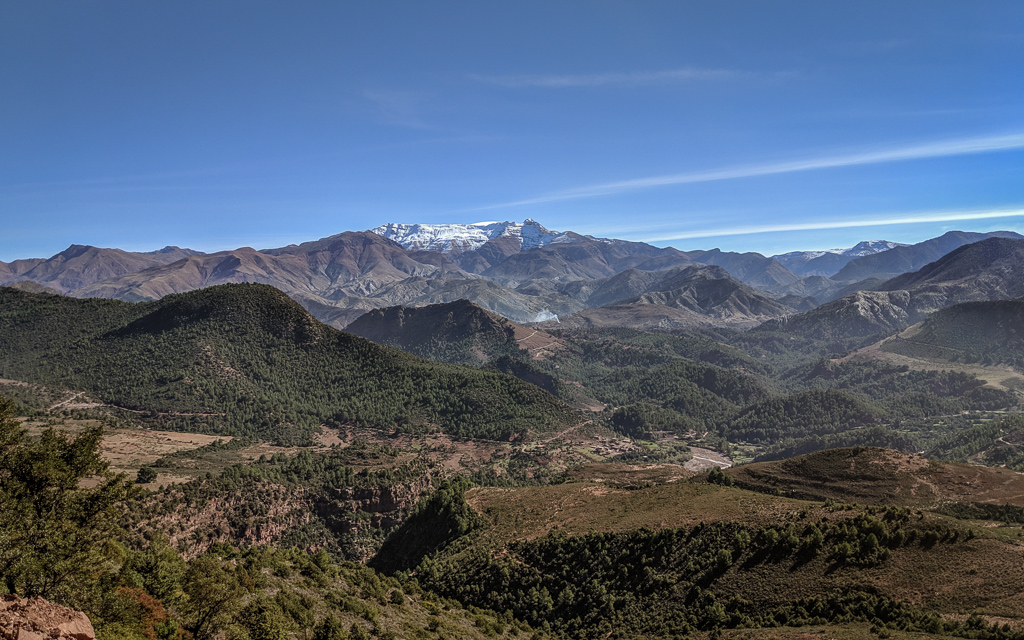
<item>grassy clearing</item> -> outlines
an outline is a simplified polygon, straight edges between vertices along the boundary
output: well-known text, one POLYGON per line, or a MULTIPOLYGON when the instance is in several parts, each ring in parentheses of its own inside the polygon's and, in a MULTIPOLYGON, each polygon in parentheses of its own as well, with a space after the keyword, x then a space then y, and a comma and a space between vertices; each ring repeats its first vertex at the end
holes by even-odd
POLYGON ((687 473, 668 466, 652 466, 645 470, 627 465, 591 465, 575 470, 572 474, 594 479, 547 486, 509 489, 501 488, 476 488, 467 492, 467 503, 491 524, 481 535, 498 546, 509 540, 530 540, 555 531, 569 535, 580 535, 591 531, 626 532, 646 527, 656 529, 667 527, 691 526, 704 522, 743 522, 753 524, 769 524, 793 515, 813 505, 807 502, 730 489, 714 485, 680 482, 650 485, 659 474, 687 473), (638 476, 650 486, 632 490, 621 487, 622 480, 634 481, 638 476))
MULTIPOLYGON (((938 352, 931 352, 927 355, 922 354, 908 355, 887 350, 887 343, 892 342, 892 337, 860 349, 842 358, 841 361, 859 362, 877 360, 908 367, 912 370, 923 371, 945 370, 973 375, 984 381, 987 386, 1019 393, 1024 386, 1024 375, 1005 365, 985 365, 974 363, 953 362, 940 356, 938 352)), ((900 334, 905 338, 912 338, 914 326, 900 334)))
POLYGON ((823 451, 786 460, 751 464, 731 469, 727 472, 742 486, 766 492, 818 500, 830 499, 842 501, 930 508, 944 501, 976 502, 1024 506, 1024 475, 1007 469, 932 461, 920 456, 882 449, 866 448, 854 448, 823 451))
MULTIPOLYGON (((866 623, 859 624, 797 627, 783 627, 768 629, 743 629, 725 630, 716 636, 725 640, 877 640, 880 636, 877 629, 866 623)), ((892 640, 932 640, 934 636, 926 633, 908 632, 887 629, 884 636, 892 640)), ((695 639, 710 638, 711 634, 694 635, 695 639)))

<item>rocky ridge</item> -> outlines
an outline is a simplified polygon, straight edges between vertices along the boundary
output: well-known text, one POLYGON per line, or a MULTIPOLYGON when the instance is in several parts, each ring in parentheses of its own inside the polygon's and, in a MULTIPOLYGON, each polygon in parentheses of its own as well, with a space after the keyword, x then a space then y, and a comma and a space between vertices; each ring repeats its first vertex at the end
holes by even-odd
POLYGON ((26 599, 11 595, 0 596, 0 640, 95 640, 95 632, 89 618, 82 612, 58 605, 38 597, 26 599))

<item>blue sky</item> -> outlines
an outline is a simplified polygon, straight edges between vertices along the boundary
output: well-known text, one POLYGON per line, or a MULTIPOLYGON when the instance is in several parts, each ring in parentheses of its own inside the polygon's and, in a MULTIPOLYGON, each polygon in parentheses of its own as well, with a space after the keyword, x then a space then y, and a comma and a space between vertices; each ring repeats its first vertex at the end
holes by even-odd
POLYGON ((8 0, 0 8, 0 260, 53 255, 73 242, 148 251, 170 243, 209 251, 243 246, 272 247, 393 222, 467 222, 534 218, 550 228, 677 246, 775 252, 848 246, 868 238, 914 242, 953 229, 1024 231, 1024 3, 1018 2, 492 2, 247 2, 8 0))

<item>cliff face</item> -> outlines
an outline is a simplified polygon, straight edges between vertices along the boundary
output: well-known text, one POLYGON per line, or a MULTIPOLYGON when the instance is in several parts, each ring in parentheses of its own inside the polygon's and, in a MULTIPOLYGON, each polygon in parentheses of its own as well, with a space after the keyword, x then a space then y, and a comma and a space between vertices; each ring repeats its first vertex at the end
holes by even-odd
POLYGON ((352 558, 370 557, 376 549, 359 535, 374 529, 389 529, 400 524, 431 484, 431 478, 426 476, 413 481, 376 487, 344 487, 322 492, 265 482, 255 483, 239 490, 191 504, 179 502, 181 496, 173 492, 164 498, 168 503, 165 512, 150 522, 151 527, 168 533, 171 544, 188 560, 201 554, 214 542, 226 542, 237 545, 267 545, 284 541, 313 550, 341 545, 341 551, 352 558), (296 537, 297 532, 305 530, 305 534, 296 537))
POLYGON ((41 598, 22 599, 11 595, 0 596, 0 640, 95 640, 95 633, 91 622, 84 613, 52 603, 41 598))

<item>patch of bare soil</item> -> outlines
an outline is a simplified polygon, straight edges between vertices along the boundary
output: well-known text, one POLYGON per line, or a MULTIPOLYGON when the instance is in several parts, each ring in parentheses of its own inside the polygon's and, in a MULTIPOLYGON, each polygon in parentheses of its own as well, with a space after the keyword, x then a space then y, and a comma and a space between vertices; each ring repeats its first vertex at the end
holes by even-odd
POLYGON ((106 432, 101 445, 101 453, 115 471, 134 469, 154 462, 165 455, 179 451, 195 449, 219 441, 231 441, 231 436, 213 436, 200 434, 163 431, 114 429, 106 432))
POLYGON ((320 432, 314 435, 314 441, 319 445, 324 447, 339 446, 346 446, 347 442, 344 437, 346 434, 340 429, 331 428, 321 425, 320 432))
POLYGON ((876 458, 871 461, 872 464, 879 465, 887 464, 895 466, 896 470, 906 472, 917 471, 928 468, 931 464, 930 460, 922 456, 909 454, 894 450, 878 450, 876 458))
POLYGON ((652 484, 670 484, 693 477, 695 473, 682 465, 665 463, 647 464, 634 464, 607 462, 584 464, 570 471, 572 477, 583 481, 605 483, 612 485, 628 487, 634 487, 652 484))
POLYGON ((72 392, 69 397, 58 402, 49 407, 48 410, 51 411, 58 409, 66 410, 87 409, 103 406, 102 403, 93 402, 82 392, 72 392))
POLYGON ((532 359, 541 360, 556 352, 566 351, 565 347, 561 340, 544 331, 532 328, 515 325, 514 332, 514 337, 519 347, 527 350, 532 359))
MULTIPOLYGON (((141 429, 117 429, 105 428, 100 447, 101 456, 110 464, 111 470, 117 473, 126 473, 131 477, 140 467, 150 465, 166 455, 182 451, 190 451, 220 440, 226 442, 232 440, 232 436, 214 436, 194 433, 141 429)), ((68 420, 59 424, 56 428, 75 434, 99 423, 95 420, 68 420)), ((24 423, 30 436, 37 436, 50 425, 39 421, 28 420, 24 423)), ((173 474, 162 474, 152 486, 191 479, 173 474)))
POLYGON ((604 457, 612 457, 629 452, 643 450, 643 448, 627 438, 621 437, 615 437, 607 438, 600 435, 595 435, 593 439, 597 442, 592 447, 593 452, 598 455, 604 457))
MULTIPOLYGON (((879 342, 862 348, 834 361, 837 362, 856 362, 883 361, 898 365, 903 365, 913 370, 931 371, 942 370, 952 371, 974 375, 985 382, 987 386, 999 389, 1014 391, 1024 384, 1024 376, 1007 366, 987 366, 974 363, 968 364, 935 359, 912 357, 883 350, 882 346, 893 338, 887 338, 879 342)), ((907 339, 917 332, 916 326, 903 332, 899 337, 907 339)))
POLYGON ((696 472, 715 467, 722 468, 728 468, 732 466, 733 462, 729 457, 717 452, 707 449, 690 446, 692 458, 683 465, 686 469, 696 472))

